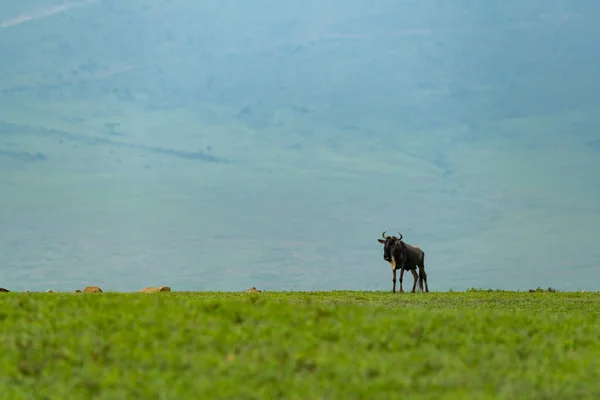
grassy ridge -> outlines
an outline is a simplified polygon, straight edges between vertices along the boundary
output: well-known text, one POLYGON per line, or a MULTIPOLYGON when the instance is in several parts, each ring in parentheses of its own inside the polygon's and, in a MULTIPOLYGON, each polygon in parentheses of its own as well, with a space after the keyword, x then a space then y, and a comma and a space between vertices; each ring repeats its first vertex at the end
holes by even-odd
POLYGON ((412 398, 593 398, 600 394, 600 345, 596 337, 600 293, 548 293, 472 292, 413 294, 347 292, 219 293, 174 292, 145 295, 134 293, 75 294, 67 293, 9 293, 0 295, 0 343, 3 349, 0 378, 3 398, 129 398, 299 398, 308 399, 333 398, 347 399, 394 398, 405 394, 412 398))

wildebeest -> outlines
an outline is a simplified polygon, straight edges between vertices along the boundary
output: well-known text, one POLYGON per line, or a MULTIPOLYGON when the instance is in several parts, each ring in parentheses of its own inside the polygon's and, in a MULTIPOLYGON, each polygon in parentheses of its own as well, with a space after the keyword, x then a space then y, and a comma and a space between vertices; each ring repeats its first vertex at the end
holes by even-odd
POLYGON ((386 230, 382 234, 382 239, 377 240, 384 245, 384 252, 383 259, 390 263, 393 273, 393 291, 395 294, 396 288, 396 270, 400 269, 400 292, 403 292, 402 284, 404 270, 410 270, 414 278, 412 292, 415 292, 417 281, 418 279, 420 291, 423 291, 423 281, 425 284, 425 291, 428 292, 427 275, 424 268, 424 251, 417 246, 409 245, 402 241, 403 235, 399 233, 400 237, 390 236, 385 236, 386 230), (415 272, 418 266, 419 273, 415 272))

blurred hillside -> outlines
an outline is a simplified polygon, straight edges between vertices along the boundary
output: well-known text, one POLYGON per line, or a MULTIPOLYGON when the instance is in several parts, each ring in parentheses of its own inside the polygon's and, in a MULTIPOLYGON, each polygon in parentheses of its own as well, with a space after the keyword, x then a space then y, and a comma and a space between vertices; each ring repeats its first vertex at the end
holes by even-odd
POLYGON ((237 290, 251 285, 272 290, 330 288, 388 289, 390 271, 375 240, 383 230, 403 232, 407 241, 425 248, 432 290, 472 287, 533 287, 586 288, 600 283, 589 278, 599 265, 600 253, 592 243, 598 230, 600 146, 599 121, 600 85, 596 19, 600 6, 593 1, 514 1, 493 6, 467 0, 445 4, 438 1, 367 1, 199 2, 183 0, 66 2, 33 0, 0 7, 0 225, 0 270, 7 285, 26 288, 97 283, 124 289, 164 282, 175 288, 237 290))

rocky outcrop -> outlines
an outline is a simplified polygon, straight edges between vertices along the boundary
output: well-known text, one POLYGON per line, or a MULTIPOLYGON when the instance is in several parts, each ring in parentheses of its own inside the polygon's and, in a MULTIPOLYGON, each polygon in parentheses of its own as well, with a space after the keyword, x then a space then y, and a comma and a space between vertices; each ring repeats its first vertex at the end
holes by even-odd
POLYGON ((148 287, 140 290, 141 293, 145 293, 164 292, 169 292, 171 291, 170 287, 166 286, 163 286, 159 287, 148 287))
POLYGON ((85 293, 103 293, 102 289, 96 286, 88 286, 82 291, 85 293))

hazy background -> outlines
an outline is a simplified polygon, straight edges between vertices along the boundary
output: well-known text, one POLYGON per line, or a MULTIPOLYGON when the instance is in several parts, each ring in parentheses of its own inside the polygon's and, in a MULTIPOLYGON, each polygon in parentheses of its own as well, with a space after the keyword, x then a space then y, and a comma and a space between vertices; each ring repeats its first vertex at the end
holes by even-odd
POLYGON ((600 33, 598 0, 533 0, 489 1, 389 0, 213 0, 111 0, 89 1, 21 0, 0 4, 0 286, 15 290, 72 290, 91 284, 109 290, 138 290, 145 286, 168 285, 174 290, 314 290, 346 289, 391 290, 391 271, 376 240, 383 231, 403 233, 406 241, 424 248, 431 291, 475 288, 600 290, 600 33))

